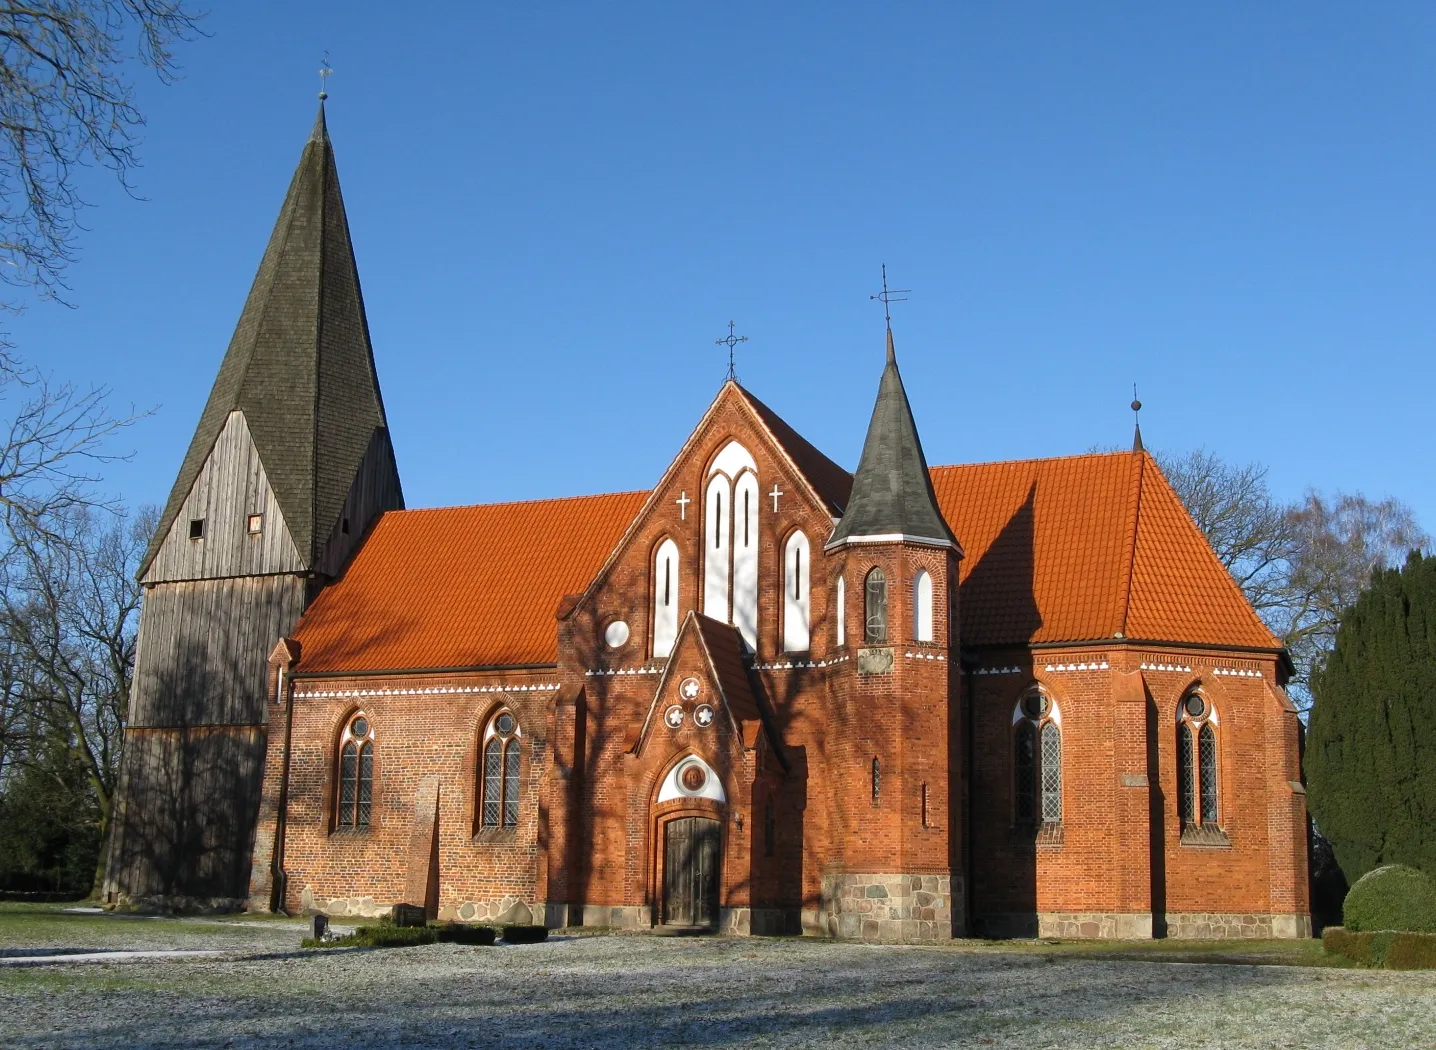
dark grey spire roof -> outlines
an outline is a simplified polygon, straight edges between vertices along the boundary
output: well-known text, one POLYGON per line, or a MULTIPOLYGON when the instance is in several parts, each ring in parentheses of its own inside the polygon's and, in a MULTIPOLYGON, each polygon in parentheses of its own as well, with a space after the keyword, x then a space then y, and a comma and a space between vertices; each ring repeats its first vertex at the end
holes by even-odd
POLYGON ((374 432, 386 426, 359 281, 322 102, 234 333, 140 572, 142 576, 170 528, 232 410, 242 410, 294 544, 308 565, 314 563, 336 520, 374 432))
POLYGON ((887 338, 887 357, 866 439, 846 510, 827 545, 833 547, 845 542, 901 538, 933 544, 959 546, 938 508, 920 441, 896 362, 891 330, 887 338))

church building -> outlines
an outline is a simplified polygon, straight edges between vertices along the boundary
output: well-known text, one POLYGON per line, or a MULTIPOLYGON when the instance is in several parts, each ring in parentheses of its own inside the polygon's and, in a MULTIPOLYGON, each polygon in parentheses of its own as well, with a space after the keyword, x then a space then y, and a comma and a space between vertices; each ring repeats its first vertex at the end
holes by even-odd
POLYGON ((727 381, 650 490, 437 509, 404 510, 334 159, 321 110, 142 570, 145 593, 132 704, 105 889, 114 905, 271 909, 373 917, 408 902, 443 920, 637 928, 662 926, 919 943, 969 936, 1120 937, 1309 937, 1306 813, 1287 655, 1226 572, 1140 440, 1130 452, 930 468, 906 394, 891 331, 873 357, 876 398, 855 474, 834 463, 737 381, 727 381))

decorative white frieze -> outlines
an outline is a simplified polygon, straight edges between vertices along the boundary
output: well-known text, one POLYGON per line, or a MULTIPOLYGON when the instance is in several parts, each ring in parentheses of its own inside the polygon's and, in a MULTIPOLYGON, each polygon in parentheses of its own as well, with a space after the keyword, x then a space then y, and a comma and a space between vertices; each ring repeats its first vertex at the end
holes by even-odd
POLYGON ((591 669, 584 672, 586 676, 592 677, 599 676, 650 675, 658 675, 663 673, 663 669, 654 666, 646 667, 607 669, 591 669))
POLYGON ((972 674, 979 675, 1004 675, 1021 674, 1023 669, 1014 666, 1012 667, 978 668, 972 674))
POLYGON ((347 690, 343 689, 296 691, 293 696, 297 699, 313 698, 318 699, 362 697, 444 695, 557 690, 559 683, 499 684, 495 685, 347 690))
POLYGON ((761 670, 781 670, 823 668, 836 665, 850 660, 850 656, 843 656, 827 660, 813 661, 782 661, 765 664, 757 663, 753 665, 754 669, 761 670))
POLYGON ((1259 679, 1263 677, 1262 673, 1256 670, 1215 667, 1213 670, 1214 675, 1219 676, 1256 678, 1259 679))
POLYGON ((1110 666, 1107 660, 1075 663, 1061 663, 1045 665, 1044 671, 1054 673, 1108 670, 1110 666))
POLYGON ((920 660, 928 660, 945 661, 946 657, 942 654, 915 652, 908 651, 904 653, 905 658, 920 660))
POLYGON ((1178 672, 1185 673, 1189 673, 1193 670, 1190 666, 1179 664, 1149 663, 1143 662, 1138 669, 1145 671, 1178 672))

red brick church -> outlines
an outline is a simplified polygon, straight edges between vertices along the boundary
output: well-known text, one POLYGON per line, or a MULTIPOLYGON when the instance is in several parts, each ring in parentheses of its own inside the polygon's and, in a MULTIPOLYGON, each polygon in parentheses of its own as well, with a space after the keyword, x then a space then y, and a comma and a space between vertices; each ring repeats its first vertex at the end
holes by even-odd
POLYGON ((969 934, 1104 937, 1308 936, 1307 833, 1295 711, 1283 689, 1290 661, 1210 549, 1140 440, 1132 452, 929 468, 889 335, 857 472, 838 467, 742 385, 728 381, 650 491, 405 511, 376 374, 331 145, 320 113, 143 570, 145 597, 136 683, 106 888, 111 900, 371 915, 407 901, 442 919, 629 927, 676 926, 923 943, 969 934))

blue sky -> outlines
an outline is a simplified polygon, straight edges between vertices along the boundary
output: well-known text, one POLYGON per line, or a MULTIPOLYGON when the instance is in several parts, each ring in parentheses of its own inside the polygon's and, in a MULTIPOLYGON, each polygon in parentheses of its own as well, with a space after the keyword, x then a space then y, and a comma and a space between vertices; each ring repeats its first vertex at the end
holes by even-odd
POLYGON ((214 3, 205 38, 182 48, 185 77, 172 87, 141 78, 137 97, 149 117, 134 201, 96 173, 69 308, 37 303, 10 325, 22 353, 62 377, 110 385, 117 403, 159 407, 123 439, 134 460, 108 468, 108 485, 130 502, 163 502, 197 420, 313 118, 319 60, 327 49, 334 68, 328 109, 389 417, 409 506, 485 502, 647 487, 657 479, 722 382, 728 319, 738 321, 740 379, 840 464, 855 466, 882 363, 879 264, 912 298, 893 309, 899 358, 930 462, 944 463, 1068 454, 1131 442, 1131 383, 1139 384, 1147 445, 1267 463, 1277 493, 1294 498, 1308 487, 1402 497, 1434 532, 1436 318, 1436 4, 1082 4, 442 4, 312 3, 214 3))

